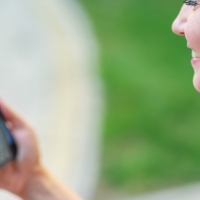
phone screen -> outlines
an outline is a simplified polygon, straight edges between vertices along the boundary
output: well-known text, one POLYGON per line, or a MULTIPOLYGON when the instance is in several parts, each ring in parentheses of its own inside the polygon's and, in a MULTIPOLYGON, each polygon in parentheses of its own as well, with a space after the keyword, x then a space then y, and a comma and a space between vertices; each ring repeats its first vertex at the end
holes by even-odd
POLYGON ((14 159, 16 155, 17 151, 16 145, 14 140, 10 131, 7 127, 2 115, 0 113, 0 166, 1 166, 14 159))

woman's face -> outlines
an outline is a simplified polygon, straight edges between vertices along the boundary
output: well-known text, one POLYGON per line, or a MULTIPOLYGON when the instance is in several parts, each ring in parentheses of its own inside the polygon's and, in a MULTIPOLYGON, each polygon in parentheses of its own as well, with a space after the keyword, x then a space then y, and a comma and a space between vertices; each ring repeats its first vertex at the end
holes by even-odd
POLYGON ((194 74, 193 83, 196 89, 200 92, 200 0, 187 0, 185 4, 181 8, 180 12, 174 22, 173 21, 172 29, 174 33, 181 36, 185 36, 187 43, 188 48, 190 48, 192 52, 192 58, 191 63, 194 69, 194 74), (188 4, 190 5, 185 5, 188 4))

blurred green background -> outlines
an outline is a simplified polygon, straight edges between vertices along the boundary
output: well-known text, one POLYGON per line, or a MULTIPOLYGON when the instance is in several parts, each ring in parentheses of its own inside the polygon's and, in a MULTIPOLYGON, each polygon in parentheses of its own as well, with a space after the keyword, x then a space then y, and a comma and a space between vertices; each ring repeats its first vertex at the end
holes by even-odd
POLYGON ((191 51, 186 48, 186 42, 184 37, 175 36, 171 31, 171 24, 178 12, 182 4, 182 0, 176 1, 172 0, 168 1, 152 0, 153 1, 125 0, 80 0, 90 16, 95 32, 100 44, 101 52, 101 75, 105 85, 106 101, 106 117, 104 125, 102 166, 99 190, 116 190, 129 194, 133 194, 180 185, 200 180, 200 96, 194 89, 192 84, 193 70, 190 65, 191 51))

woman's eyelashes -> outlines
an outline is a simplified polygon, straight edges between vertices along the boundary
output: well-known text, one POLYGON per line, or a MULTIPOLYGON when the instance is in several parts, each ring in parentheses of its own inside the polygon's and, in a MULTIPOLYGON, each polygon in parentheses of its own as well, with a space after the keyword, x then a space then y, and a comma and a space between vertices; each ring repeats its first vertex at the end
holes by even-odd
POLYGON ((184 0, 184 3, 187 5, 196 7, 194 6, 199 5, 197 2, 197 0, 184 0))

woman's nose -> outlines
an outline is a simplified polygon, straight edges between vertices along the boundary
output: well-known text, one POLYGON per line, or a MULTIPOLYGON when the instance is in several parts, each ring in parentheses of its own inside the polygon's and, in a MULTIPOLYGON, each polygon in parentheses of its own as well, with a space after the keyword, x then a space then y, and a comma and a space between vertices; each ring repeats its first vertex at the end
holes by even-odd
POLYGON ((185 23, 181 20, 180 19, 178 15, 177 17, 174 21, 172 25, 172 31, 176 34, 182 36, 186 35, 185 34, 185 23))
POLYGON ((172 31, 176 34, 181 36, 185 35, 185 27, 188 20, 188 16, 189 17, 191 13, 191 9, 190 6, 185 5, 183 6, 182 7, 178 15, 174 21, 172 25, 172 31))

